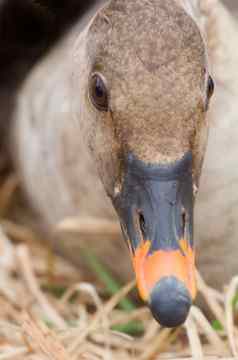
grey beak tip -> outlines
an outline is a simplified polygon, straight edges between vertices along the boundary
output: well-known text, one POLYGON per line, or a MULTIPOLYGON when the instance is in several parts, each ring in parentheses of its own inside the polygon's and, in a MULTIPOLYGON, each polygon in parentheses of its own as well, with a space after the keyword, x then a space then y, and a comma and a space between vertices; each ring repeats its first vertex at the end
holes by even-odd
POLYGON ((192 304, 192 301, 187 289, 183 283, 174 277, 164 277, 157 283, 152 291, 150 298, 150 302, 149 306, 154 317, 160 324, 162 326, 170 328, 177 327, 181 325, 185 322, 192 304))

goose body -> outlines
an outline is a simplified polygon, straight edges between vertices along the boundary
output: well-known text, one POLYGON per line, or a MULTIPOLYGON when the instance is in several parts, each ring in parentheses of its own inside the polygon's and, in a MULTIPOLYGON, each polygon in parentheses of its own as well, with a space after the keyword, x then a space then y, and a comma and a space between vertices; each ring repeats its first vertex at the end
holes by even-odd
MULTIPOLYGON (((96 123, 94 132, 89 128, 86 110, 87 106, 79 108, 78 104, 82 99, 80 92, 88 86, 87 65, 85 54, 89 33, 93 27, 92 41, 100 41, 101 32, 106 32, 113 26, 115 19, 111 13, 117 11, 120 18, 120 7, 125 5, 123 0, 112 0, 112 8, 109 1, 99 1, 56 47, 49 54, 45 59, 37 64, 19 91, 16 108, 13 116, 12 141, 14 152, 17 156, 16 164, 24 187, 34 207, 38 210, 43 223, 49 232, 54 231, 56 224, 69 217, 84 219, 117 221, 118 217, 107 194, 113 199, 112 191, 122 193, 122 185, 114 175, 117 170, 117 161, 116 156, 119 144, 110 140, 112 129, 109 116, 102 119, 103 129, 98 132, 96 123), (97 29, 93 28, 96 16, 102 13, 97 29), (85 139, 90 142, 92 137, 94 142, 90 147, 85 139), (109 4, 109 10, 103 11, 109 4)), ((195 140, 195 162, 193 191, 199 190, 195 213, 195 239, 197 251, 198 266, 209 283, 219 287, 238 271, 238 264, 234 253, 238 250, 237 239, 238 223, 236 219, 238 212, 238 203, 237 191, 238 171, 236 163, 238 128, 236 99, 238 95, 238 52, 236 48, 238 33, 238 25, 221 3, 215 0, 168 0, 167 5, 176 7, 178 16, 190 18, 199 30, 205 45, 205 52, 199 48, 199 40, 195 30, 190 30, 198 43, 194 51, 197 57, 209 62, 208 69, 215 81, 216 90, 203 123, 198 129, 199 138, 195 140), (210 135, 201 180, 199 185, 200 171, 205 149, 208 124, 210 124, 210 135)), ((116 274, 125 279, 130 276, 131 266, 127 256, 128 250, 124 243, 118 229, 118 234, 96 237, 92 234, 82 235, 71 241, 59 240, 56 246, 76 262, 80 262, 80 249, 78 245, 83 243, 94 250, 97 254, 116 274)), ((142 131, 136 130, 136 118, 130 130, 138 135, 138 141, 128 137, 127 144, 141 161, 167 164, 181 158, 187 145, 181 141, 180 147, 168 139, 168 147, 174 148, 174 153, 167 148, 159 157, 145 144, 152 135, 146 130, 142 131), (150 158, 153 152, 154 160, 150 158)), ((158 139, 171 125, 165 123, 165 128, 161 127, 158 131, 158 139)), ((139 48, 138 57, 143 64, 144 50, 139 48)), ((191 87, 191 102, 197 97, 191 87)), ((151 70, 153 74, 154 59, 152 53, 151 70)), ((136 5, 131 4, 131 10, 136 12, 136 5)), ((145 8, 150 1, 142 0, 145 8)), ((116 65, 115 72, 120 70, 120 63, 116 65)), ((120 105, 120 92, 116 98, 120 105)), ((123 83, 119 84, 124 95, 123 83)), ((92 46, 90 54, 95 50, 92 46)), ((154 0, 150 3, 155 6, 154 0)), ((122 126, 120 132, 124 131, 122 126)))

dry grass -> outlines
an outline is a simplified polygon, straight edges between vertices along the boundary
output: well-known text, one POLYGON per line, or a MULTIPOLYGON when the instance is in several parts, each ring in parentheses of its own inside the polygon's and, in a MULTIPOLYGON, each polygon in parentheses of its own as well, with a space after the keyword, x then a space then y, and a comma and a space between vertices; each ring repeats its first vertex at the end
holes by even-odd
POLYGON ((128 284, 111 297, 102 296, 100 289, 92 284, 81 282, 80 277, 80 270, 74 268, 62 259, 55 256, 53 274, 49 264, 49 251, 36 241, 37 235, 27 227, 18 224, 6 216, 10 204, 13 200, 17 182, 13 174, 5 177, 0 188, 0 212, 1 216, 0 227, 0 360, 7 359, 27 359, 31 360, 46 359, 58 360, 73 359, 91 360, 98 359, 132 360, 173 359, 185 359, 193 357, 195 359, 231 359, 238 358, 238 330, 234 324, 234 299, 238 285, 238 278, 233 279, 224 293, 220 293, 208 287, 198 274, 198 284, 199 290, 214 316, 219 322, 221 329, 217 331, 198 308, 193 307, 189 318, 183 328, 173 330, 160 328, 152 318, 147 308, 136 308, 128 312, 117 306, 134 287, 134 283, 128 284), (118 330, 120 325, 133 323, 140 324, 145 329, 137 338, 115 330, 115 325, 118 330))

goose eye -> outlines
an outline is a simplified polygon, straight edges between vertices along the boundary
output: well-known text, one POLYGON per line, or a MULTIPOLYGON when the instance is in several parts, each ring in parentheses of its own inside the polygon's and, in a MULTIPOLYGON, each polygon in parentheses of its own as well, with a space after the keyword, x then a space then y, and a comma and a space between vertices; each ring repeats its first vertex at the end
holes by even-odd
POLYGON ((215 86, 214 82, 211 76, 209 76, 208 81, 208 89, 207 87, 208 96, 209 100, 211 98, 214 92, 215 86))
POLYGON ((99 110, 102 111, 108 111, 108 92, 105 83, 102 78, 99 74, 93 74, 90 80, 89 89, 89 93, 92 104, 99 110))

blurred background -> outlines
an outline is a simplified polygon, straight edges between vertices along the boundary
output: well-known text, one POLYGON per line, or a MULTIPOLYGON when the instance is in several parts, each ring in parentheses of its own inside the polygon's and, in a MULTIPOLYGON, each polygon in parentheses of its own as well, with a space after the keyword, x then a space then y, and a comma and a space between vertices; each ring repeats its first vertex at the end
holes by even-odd
POLYGON ((237 0, 224 0, 225 5, 230 9, 233 10, 238 11, 238 4, 237 0))

